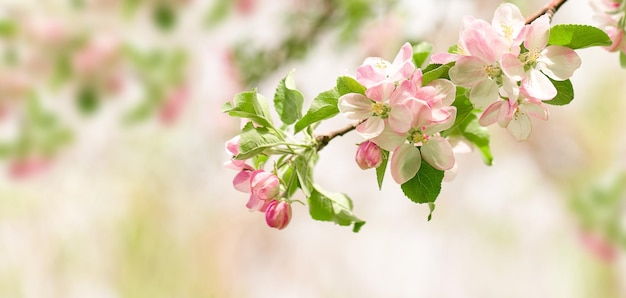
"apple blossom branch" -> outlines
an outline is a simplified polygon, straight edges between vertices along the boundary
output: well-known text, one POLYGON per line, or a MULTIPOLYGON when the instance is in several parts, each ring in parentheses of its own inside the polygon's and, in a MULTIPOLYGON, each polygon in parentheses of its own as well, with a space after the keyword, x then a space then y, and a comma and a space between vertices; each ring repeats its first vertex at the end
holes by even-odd
POLYGON ((552 0, 551 2, 546 5, 541 9, 526 19, 526 23, 529 24, 538 18, 545 14, 547 14, 550 18, 551 19, 556 12, 567 0, 552 0))
MULTIPOLYGON (((552 0, 552 1, 539 10, 535 13, 526 19, 526 23, 529 24, 541 16, 547 14, 551 19, 556 12, 567 0, 552 0)), ((334 131, 326 135, 320 135, 316 136, 317 144, 316 150, 318 151, 322 150, 330 141, 336 137, 341 136, 355 129, 360 123, 358 123, 346 127, 342 129, 334 131)))

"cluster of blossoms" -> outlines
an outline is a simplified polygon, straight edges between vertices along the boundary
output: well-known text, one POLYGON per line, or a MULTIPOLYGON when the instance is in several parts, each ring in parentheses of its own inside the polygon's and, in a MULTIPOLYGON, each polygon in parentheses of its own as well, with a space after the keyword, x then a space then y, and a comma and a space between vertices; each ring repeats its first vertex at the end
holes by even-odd
MULTIPOLYGON (((250 197, 246 205, 249 210, 264 212, 268 226, 278 229, 283 229, 289 224, 291 217, 291 206, 289 202, 279 199, 280 195, 280 179, 274 174, 261 169, 256 170, 244 160, 238 160, 234 158, 226 162, 225 167, 239 171, 233 181, 233 185, 236 190, 246 193, 250 193, 250 197)), ((240 137, 238 135, 226 143, 226 152, 234 157, 239 154, 239 143, 240 137)))
POLYGON ((564 46, 548 45, 550 33, 550 18, 546 15, 541 16, 528 25, 517 7, 509 3, 501 5, 496 11, 491 24, 483 20, 466 17, 461 31, 456 53, 450 54, 437 54, 432 57, 432 62, 444 64, 456 62, 449 72, 450 79, 457 85, 470 89, 469 99, 476 108, 484 111, 480 119, 480 125, 487 126, 496 122, 520 142, 530 136, 532 126, 529 116, 544 120, 548 119, 548 111, 541 102, 553 99, 557 94, 557 90, 551 80, 562 81, 569 79, 581 63, 579 56, 570 48, 564 46))
POLYGON ((624 37, 626 34, 626 3, 622 0, 591 0, 591 5, 596 14, 594 17, 601 27, 608 35, 613 43, 606 49, 612 52, 620 51, 621 53, 626 55, 626 40, 624 37))
POLYGON ((367 140, 360 145, 357 152, 356 161, 362 169, 378 167, 382 161, 383 155, 381 148, 392 153, 390 169, 393 179, 400 185, 414 177, 420 168, 422 158, 437 170, 451 170, 455 164, 452 147, 446 138, 440 137, 440 132, 452 126, 456 117, 456 107, 451 105, 455 98, 455 87, 449 80, 437 79, 422 87, 422 72, 413 64, 413 51, 411 45, 406 42, 392 63, 379 58, 369 57, 357 70, 356 80, 366 87, 365 94, 349 93, 339 98, 338 107, 342 114, 349 119, 361 121, 355 131, 367 140))
POLYGON ((302 112, 304 96, 295 86, 292 72, 279 83, 274 96, 274 107, 282 123, 278 124, 272 119, 266 99, 255 90, 237 94, 233 101, 225 104, 222 110, 234 117, 247 119, 241 135, 227 143, 227 151, 234 158, 226 165, 239 171, 233 182, 236 189, 251 194, 246 207, 252 210, 265 212, 268 225, 280 229, 287 225, 291 216, 290 198, 299 188, 306 197, 312 219, 334 222, 344 226, 353 224, 356 233, 365 222, 352 214, 352 200, 345 194, 324 191, 314 183, 313 171, 321 150, 333 139, 353 130, 365 139, 358 146, 354 160, 362 170, 376 168, 376 179, 380 188, 388 166, 395 182, 401 185, 404 195, 414 202, 429 205, 432 215, 445 175, 454 174, 456 167, 455 151, 468 149, 467 143, 474 145, 481 153, 487 165, 493 160, 489 146, 489 133, 485 127, 497 123, 519 141, 527 140, 532 130, 531 117, 547 120, 548 112, 544 104, 563 105, 573 101, 574 91, 569 79, 582 63, 574 50, 594 46, 609 46, 612 42, 608 35, 598 28, 582 25, 558 25, 551 28, 549 13, 535 18, 528 24, 517 7, 507 3, 497 8, 491 23, 471 17, 465 17, 458 43, 450 52, 432 55, 429 64, 421 68, 433 48, 426 43, 413 47, 408 43, 404 44, 392 62, 376 57, 369 57, 357 68, 355 77, 340 76, 335 87, 315 96, 306 114, 302 112), (314 135, 316 124, 340 114, 355 123, 326 135, 314 135), (272 172, 263 171, 262 166, 272 155, 278 155, 272 172), (254 167, 245 161, 251 160, 254 167))

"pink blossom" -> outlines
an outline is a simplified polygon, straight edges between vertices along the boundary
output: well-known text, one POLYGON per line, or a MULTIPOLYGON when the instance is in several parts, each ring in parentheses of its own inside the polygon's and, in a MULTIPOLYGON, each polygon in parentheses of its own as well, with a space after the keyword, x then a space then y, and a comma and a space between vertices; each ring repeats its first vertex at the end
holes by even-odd
POLYGON ((392 63, 378 57, 370 57, 366 58, 362 65, 356 69, 356 80, 367 88, 383 82, 389 82, 393 83, 410 78, 415 70, 415 66, 413 62, 413 49, 409 43, 405 43, 402 47, 392 63))
POLYGON ((517 99, 502 100, 495 102, 486 109, 479 120, 479 124, 483 126, 487 126, 497 122, 501 127, 506 128, 509 133, 518 141, 524 141, 529 137, 532 131, 532 123, 530 117, 543 120, 547 120, 549 115, 547 110, 540 100, 529 96, 523 91, 517 99))
POLYGON ((227 153, 233 157, 224 164, 224 167, 240 171, 233 179, 233 185, 236 190, 247 193, 251 193, 250 183, 250 179, 252 172, 254 169, 253 167, 247 164, 245 160, 238 160, 234 158, 235 156, 239 154, 239 145, 240 137, 239 135, 227 141, 225 145, 227 153))
POLYGON ((548 100, 554 98, 557 94, 557 90, 549 79, 560 81, 568 79, 572 76, 574 71, 579 68, 581 64, 581 60, 574 50, 563 46, 547 46, 550 28, 550 21, 548 16, 544 15, 534 21, 525 28, 525 36, 524 45, 528 52, 522 53, 518 58, 510 55, 504 58, 504 72, 511 76, 522 78, 522 86, 528 95, 534 98, 542 100, 548 100))
POLYGON ((29 157, 23 159, 17 160, 11 163, 9 167, 9 172, 11 176, 16 179, 24 179, 39 174, 43 172, 48 168, 50 164, 50 160, 46 158, 40 157, 29 157))
POLYGON ((361 169, 365 170, 371 168, 375 168, 379 166, 382 162, 383 157, 381 148, 374 143, 370 141, 366 141, 361 143, 358 148, 356 154, 355 160, 361 169))
POLYGON ((437 170, 450 170, 455 164, 454 154, 448 140, 440 136, 440 132, 449 128, 453 125, 456 118, 456 108, 448 105, 452 103, 446 93, 451 91, 454 95, 454 89, 450 89, 442 82, 433 84, 433 89, 426 89, 422 92, 416 92, 423 98, 413 98, 408 100, 407 104, 413 113, 412 127, 405 133, 399 133, 387 128, 372 141, 385 150, 393 151, 390 166, 392 176, 397 183, 402 184, 414 177, 419 170, 422 158, 437 170), (441 117, 442 112, 447 116, 441 117))
POLYGON ((284 229, 289 223, 291 219, 292 215, 291 205, 287 201, 282 201, 274 200, 269 203, 265 212, 265 216, 266 222, 268 226, 280 230, 284 229))
POLYGON ((388 124, 394 131, 402 133, 408 130, 412 121, 411 113, 405 103, 408 98, 412 97, 416 89, 413 83, 405 80, 396 88, 395 84, 388 82, 384 82, 374 86, 366 91, 365 95, 354 93, 346 94, 339 98, 338 107, 341 112, 346 118, 362 122, 357 126, 356 131, 366 139, 370 139, 379 135, 388 124))
POLYGON ((272 173, 261 170, 257 170, 252 172, 249 178, 250 184, 251 194, 246 206, 248 208, 253 211, 258 211, 265 212, 271 200, 275 199, 279 195, 280 182, 279 178, 272 173))
POLYGON ((73 57, 73 65, 74 69, 78 74, 85 75, 97 73, 104 67, 109 67, 109 65, 115 58, 118 55, 121 48, 119 40, 113 36, 105 35, 97 35, 82 49, 73 57))
POLYGON ((160 111, 159 115, 162 122, 169 124, 173 123, 178 117, 181 111, 189 96, 189 88, 183 85, 172 90, 167 96, 163 106, 160 111))

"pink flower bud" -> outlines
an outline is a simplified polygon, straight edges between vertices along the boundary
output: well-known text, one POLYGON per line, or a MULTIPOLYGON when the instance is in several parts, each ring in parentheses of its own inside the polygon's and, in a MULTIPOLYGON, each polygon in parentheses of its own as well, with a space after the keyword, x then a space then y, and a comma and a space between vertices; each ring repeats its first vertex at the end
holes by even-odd
POLYGON ((269 200, 274 199, 278 195, 279 191, 280 182, 277 176, 269 172, 262 170, 253 171, 250 177, 250 186, 252 194, 262 200, 269 200))
POLYGON ((268 226, 281 230, 285 228, 289 224, 291 217, 292 212, 291 209, 291 205, 285 201, 272 200, 269 204, 265 213, 266 223, 267 221, 268 226))
POLYGON ((382 152, 381 148, 374 143, 370 141, 366 141, 361 143, 358 148, 356 154, 355 160, 359 167, 364 170, 377 167, 382 163, 382 152))

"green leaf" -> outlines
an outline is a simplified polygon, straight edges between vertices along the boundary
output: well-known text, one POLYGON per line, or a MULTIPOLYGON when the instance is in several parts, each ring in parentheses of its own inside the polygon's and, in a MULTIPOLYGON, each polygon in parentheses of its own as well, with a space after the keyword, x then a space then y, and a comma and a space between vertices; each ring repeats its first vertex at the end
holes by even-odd
POLYGON ((382 156, 383 158, 381 163, 376 169, 377 182, 379 187, 379 190, 382 189, 382 185, 384 178, 388 162, 389 155, 389 151, 383 150, 382 151, 382 156))
POLYGON ((153 23, 160 29, 164 31, 169 30, 175 27, 177 20, 177 16, 173 6, 169 4, 163 3, 159 3, 154 9, 152 13, 153 23))
POLYGON ((433 45, 427 42, 420 42, 420 43, 414 46, 413 47, 413 61, 414 63, 418 68, 422 66, 428 57, 431 53, 433 49, 433 45))
POLYGON ((365 222, 353 215, 352 210, 353 208, 351 199, 343 193, 335 193, 323 191, 318 187, 316 186, 308 198, 309 212, 313 219, 323 221, 331 221, 342 226, 348 226, 353 224, 353 232, 358 232, 365 222))
POLYGON ((296 89, 295 83, 293 77, 294 72, 293 70, 282 80, 281 80, 276 90, 274 98, 274 103, 275 109, 279 115, 282 122, 286 124, 292 124, 299 119, 302 118, 302 109, 304 98, 300 91, 296 89))
POLYGON ((568 47, 572 49, 577 49, 598 46, 610 46, 612 43, 608 35, 602 29, 587 25, 569 24, 567 25, 556 25, 551 28, 548 44, 551 45, 556 45, 568 47))
POLYGON ((242 130, 239 146, 239 153, 236 157, 237 159, 244 160, 252 157, 268 148, 275 146, 281 142, 280 138, 277 136, 266 127, 256 127, 249 121, 242 130))
POLYGON ((624 53, 620 51, 619 60, 620 60, 620 64, 622 68, 626 68, 626 54, 624 54, 624 53))
POLYGON ((313 188, 313 170, 315 165, 317 161, 317 153, 311 151, 306 154, 302 155, 298 155, 294 160, 294 166, 297 174, 300 187, 305 195, 306 196, 310 196, 313 188))
POLYGON ((490 149, 490 136, 488 130, 484 127, 479 124, 478 117, 474 114, 470 114, 460 125, 460 129, 463 136, 469 141, 477 147, 481 153, 484 163, 490 166, 493 164, 493 156, 490 149))
POLYGON ((550 79, 553 84, 557 90, 557 96, 551 100, 542 102, 551 105, 557 105, 559 106, 569 104, 574 98, 574 92, 573 87, 570 80, 561 81, 557 81, 550 79))
POLYGON ((239 93, 235 97, 232 104, 227 101, 222 108, 222 112, 228 113, 231 116, 245 118, 249 119, 260 125, 268 127, 273 127, 269 111, 269 106, 266 99, 261 95, 256 92, 256 90, 251 90, 253 91, 239 93))
POLYGON ((0 37, 10 37, 14 35, 17 31, 18 27, 17 27, 16 23, 11 20, 3 19, 5 20, 0 20, 0 37))
POLYGON ((338 90, 340 96, 350 93, 352 93, 365 94, 366 88, 354 79, 354 78, 346 76, 342 76, 337 79, 337 92, 338 90))
POLYGON ((306 114, 295 124, 295 134, 314 123, 327 119, 331 118, 338 114, 339 110, 337 106, 339 95, 337 88, 333 88, 333 89, 325 91, 319 94, 312 102, 310 107, 306 114))
POLYGON ((443 171, 435 169, 426 162, 422 162, 418 173, 410 180, 402 184, 401 188, 407 197, 414 202, 419 203, 433 203, 437 198, 441 190, 441 185, 444 175, 443 171))
POLYGON ((99 100, 97 91, 93 87, 89 86, 85 86, 78 91, 77 98, 77 105, 80 112, 84 115, 88 115, 92 114, 98 110, 99 106, 99 100))
MULTIPOLYGON (((449 79, 448 72, 450 68, 455 64, 453 63, 448 63, 448 64, 436 66, 436 68, 428 70, 428 66, 424 71, 422 79, 422 84, 423 86, 437 79, 443 78, 445 79, 449 79)), ((438 65, 436 64, 430 64, 433 65, 438 65)))

